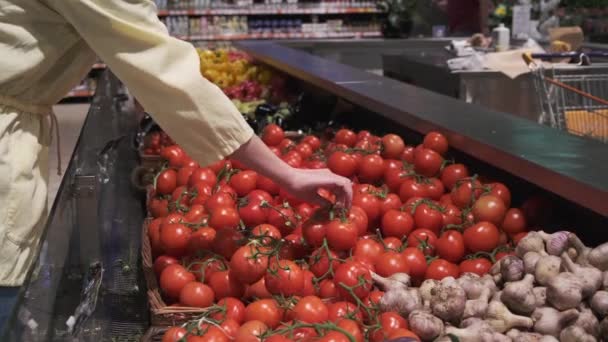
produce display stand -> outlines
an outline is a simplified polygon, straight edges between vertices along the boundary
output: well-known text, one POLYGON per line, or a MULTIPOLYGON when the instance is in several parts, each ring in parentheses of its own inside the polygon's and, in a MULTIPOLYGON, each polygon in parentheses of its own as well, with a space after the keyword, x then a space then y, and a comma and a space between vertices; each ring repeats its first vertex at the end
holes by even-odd
MULTIPOLYGON (((1 341, 54 341, 71 340, 65 321, 78 310, 75 341, 113 341, 158 340, 163 327, 149 330, 150 324, 147 282, 151 282, 148 262, 141 268, 142 225, 145 215, 145 193, 132 186, 130 174, 139 164, 139 153, 132 143, 141 117, 126 106, 117 79, 107 71, 102 75, 75 151, 50 214, 35 265, 24 286, 3 298, 9 305, 3 305, 4 320, 0 321, 1 341), (82 291, 87 285, 92 291, 82 291)), ((549 228, 565 227, 575 231, 590 244, 597 245, 608 214, 608 155, 604 144, 574 136, 509 115, 492 111, 325 59, 273 42, 243 42, 238 45, 259 61, 289 74, 310 90, 323 96, 338 96, 358 107, 357 115, 332 118, 355 128, 363 127, 381 132, 388 129, 411 141, 432 130, 439 130, 447 136, 458 160, 465 160, 478 170, 504 181, 513 189, 514 201, 535 191, 552 194, 559 209, 553 216, 559 223, 549 228)))

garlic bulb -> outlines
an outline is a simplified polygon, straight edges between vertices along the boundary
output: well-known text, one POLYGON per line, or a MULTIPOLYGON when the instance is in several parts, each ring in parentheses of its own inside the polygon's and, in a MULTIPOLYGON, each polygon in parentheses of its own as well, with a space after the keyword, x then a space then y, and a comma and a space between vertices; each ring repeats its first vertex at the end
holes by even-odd
POLYGON ((595 337, 599 337, 599 322, 597 318, 593 313, 590 308, 585 305, 581 305, 580 309, 579 307, 580 313, 577 319, 572 325, 578 326, 584 329, 586 333, 595 337))
POLYGON ((527 274, 523 280, 508 283, 505 285, 501 299, 506 306, 512 311, 518 314, 529 314, 533 312, 536 307, 536 297, 533 291, 534 275, 527 274))
POLYGON ((581 266, 574 263, 565 252, 562 256, 562 260, 564 265, 567 270, 577 276, 581 280, 583 284, 582 291, 583 297, 586 298, 592 295, 601 287, 603 280, 603 276, 602 272, 598 269, 594 267, 590 266, 581 266))
POLYGON ((545 306, 546 302, 546 287, 535 287, 534 289, 533 287, 533 292, 536 299, 536 306, 538 307, 545 306))
POLYGON ((515 250, 517 256, 521 258, 528 252, 532 251, 543 255, 547 254, 545 250, 544 240, 542 238, 537 232, 531 231, 523 238, 519 242, 515 250))
POLYGON ((490 302, 486 316, 486 319, 496 332, 503 333, 513 328, 524 328, 528 329, 532 327, 534 323, 532 319, 528 317, 515 315, 509 311, 509 310, 502 302, 496 301, 490 302))
POLYGON ((379 303, 380 308, 384 311, 393 311, 405 316, 409 315, 414 310, 422 308, 422 299, 418 290, 414 288, 408 288, 410 281, 410 277, 404 273, 396 273, 387 278, 382 277, 377 274, 372 272, 372 279, 383 288, 385 292, 379 303))
POLYGON ((430 307, 430 303, 432 298, 432 290, 439 285, 439 281, 437 280, 431 279, 427 279, 422 282, 422 283, 419 288, 419 291, 423 301, 424 306, 426 307, 430 307))
POLYGON ((591 297, 590 304, 591 308, 595 313, 601 317, 606 317, 608 314, 608 291, 598 291, 591 297))
POLYGON ((531 317, 534 321, 534 331, 544 335, 550 335, 556 337, 558 337, 562 329, 576 320, 580 313, 575 309, 571 309, 561 312, 551 307, 543 307, 535 309, 531 317))
POLYGON ((413 332, 423 341, 432 341, 439 336, 443 334, 444 330, 444 325, 442 320, 431 314, 427 312, 419 310, 414 310, 408 317, 408 321, 410 329, 413 332))
POLYGON ((546 286, 549 280, 560 273, 562 259, 557 256, 548 255, 540 258, 536 264, 535 271, 535 278, 538 284, 546 286))
POLYGON ((545 242, 547 254, 558 256, 565 252, 569 245, 568 238, 571 233, 566 231, 560 231, 552 234, 548 234, 544 232, 540 231, 539 234, 545 242))
POLYGON ((597 342, 597 339, 593 336, 586 333, 582 327, 572 325, 568 327, 561 331, 560 336, 560 342, 597 342))
POLYGON ((490 296, 490 290, 486 287, 478 299, 467 300, 465 304, 465 308, 463 314, 463 319, 474 317, 481 318, 485 317, 487 310, 489 302, 490 296))
POLYGON ((523 257, 524 267, 524 272, 528 274, 534 274, 535 272, 537 262, 540 260, 541 256, 539 253, 532 251, 526 253, 523 257))
POLYGON ((523 261, 519 257, 513 256, 507 256, 500 260, 501 268, 501 273, 503 282, 512 282, 520 280, 524 277, 524 266, 523 261))
POLYGON ((486 321, 480 320, 476 320, 471 324, 463 328, 450 327, 446 327, 445 332, 446 334, 456 336, 460 342, 483 342, 483 334, 493 334, 494 332, 492 328, 486 321))
POLYGON ((578 307, 581 302, 583 297, 582 293, 583 283, 581 279, 572 273, 568 272, 563 272, 552 278, 547 285, 547 289, 546 293, 547 297, 547 302, 557 309, 561 311, 578 307))
POLYGON ((431 291, 432 295, 431 304, 432 313, 443 320, 449 322, 459 322, 465 309, 466 296, 465 292, 453 277, 447 277, 440 281, 440 284, 431 291))

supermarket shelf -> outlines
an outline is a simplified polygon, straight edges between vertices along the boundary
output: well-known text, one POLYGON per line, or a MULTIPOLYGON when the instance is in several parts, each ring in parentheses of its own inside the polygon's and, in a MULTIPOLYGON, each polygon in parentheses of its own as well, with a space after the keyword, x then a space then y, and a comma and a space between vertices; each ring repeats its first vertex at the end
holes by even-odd
POLYGON ((306 6, 265 6, 239 7, 217 8, 182 10, 160 10, 157 15, 161 17, 170 16, 194 16, 217 15, 272 15, 295 14, 309 14, 313 15, 332 14, 349 14, 384 13, 373 6, 359 7, 335 6, 318 6, 314 7, 306 6))
POLYGON ((272 40, 285 39, 327 39, 350 38, 375 38, 383 36, 380 31, 369 31, 367 32, 346 32, 324 33, 266 33, 244 34, 222 35, 206 35, 184 36, 178 36, 179 39, 190 41, 220 41, 243 40, 257 40, 268 39, 272 40))

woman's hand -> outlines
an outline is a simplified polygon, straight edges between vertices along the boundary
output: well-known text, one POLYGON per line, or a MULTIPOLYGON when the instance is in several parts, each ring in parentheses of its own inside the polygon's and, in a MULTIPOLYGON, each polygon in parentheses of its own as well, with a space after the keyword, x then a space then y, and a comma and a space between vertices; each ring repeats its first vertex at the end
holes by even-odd
POLYGON ((286 191, 293 196, 304 201, 322 206, 326 206, 332 204, 329 200, 319 194, 319 189, 325 189, 333 193, 336 197, 335 204, 341 207, 347 208, 351 208, 353 194, 352 183, 349 179, 335 174, 327 169, 310 170, 302 169, 291 169, 287 175, 284 185, 286 191))
POLYGON ((248 142, 244 144, 231 155, 232 158, 242 163, 251 169, 271 179, 293 196, 301 200, 320 205, 329 205, 330 201, 319 195, 319 190, 324 189, 333 193, 336 197, 335 204, 346 208, 350 208, 352 201, 352 184, 349 179, 336 175, 327 169, 315 170, 310 170, 293 168, 287 164, 274 154, 257 136, 253 136, 248 142))

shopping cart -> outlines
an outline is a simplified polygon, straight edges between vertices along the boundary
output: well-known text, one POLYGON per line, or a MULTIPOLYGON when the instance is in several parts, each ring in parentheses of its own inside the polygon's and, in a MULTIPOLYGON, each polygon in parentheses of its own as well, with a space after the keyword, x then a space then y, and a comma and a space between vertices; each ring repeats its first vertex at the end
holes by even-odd
POLYGON ((524 54, 523 57, 532 72, 534 86, 538 95, 541 112, 539 119, 540 123, 578 135, 593 138, 608 143, 608 73, 589 73, 584 65, 589 65, 589 56, 582 54, 578 55, 579 64, 569 64, 564 66, 556 67, 550 64, 534 61, 538 59, 544 60, 548 58, 573 57, 569 54, 524 54))

